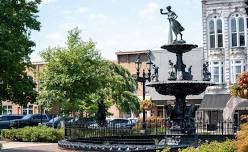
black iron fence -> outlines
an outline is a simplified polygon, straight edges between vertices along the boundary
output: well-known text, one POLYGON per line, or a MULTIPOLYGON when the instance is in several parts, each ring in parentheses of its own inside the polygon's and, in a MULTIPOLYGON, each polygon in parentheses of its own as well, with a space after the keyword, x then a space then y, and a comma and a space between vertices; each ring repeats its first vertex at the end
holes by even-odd
MULTIPOLYGON (((118 123, 114 124, 109 123, 105 126, 103 127, 99 127, 96 123, 92 123, 92 124, 82 122, 79 124, 80 123, 75 124, 72 122, 66 124, 65 127, 65 137, 69 139, 78 138, 101 137, 128 136, 151 135, 163 135, 161 136, 167 135, 182 134, 180 128, 175 127, 168 125, 165 120, 155 120, 153 121, 147 121, 144 126, 144 124, 140 122, 138 122, 134 124, 118 123), (142 127, 145 126, 145 129, 142 127)), ((219 122, 211 124, 207 123, 197 122, 195 124, 195 132, 192 134, 201 135, 221 135, 226 136, 231 135, 235 135, 235 134, 239 128, 239 126, 235 126, 233 122, 219 122)))
POLYGON ((195 126, 196 126, 196 134, 201 135, 205 135, 203 134, 209 135, 207 134, 212 135, 235 135, 238 130, 239 130, 239 126, 238 126, 233 122, 218 122, 210 124, 208 123, 197 122, 195 126))

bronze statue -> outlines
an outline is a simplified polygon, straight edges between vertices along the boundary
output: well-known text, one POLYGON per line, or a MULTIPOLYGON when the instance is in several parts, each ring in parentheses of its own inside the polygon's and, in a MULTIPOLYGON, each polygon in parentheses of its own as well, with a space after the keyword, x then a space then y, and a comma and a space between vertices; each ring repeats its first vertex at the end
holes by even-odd
POLYGON ((192 65, 191 64, 188 68, 188 72, 184 72, 183 79, 186 80, 193 80, 192 70, 190 69, 192 69, 192 65))
POLYGON ((169 60, 169 68, 168 73, 169 75, 168 80, 176 80, 176 75, 175 66, 171 60, 169 60))
POLYGON ((166 7, 167 9, 169 11, 164 13, 164 11, 163 13, 164 9, 160 9, 160 13, 163 15, 168 15, 168 19, 170 24, 170 27, 173 31, 176 37, 175 41, 177 42, 177 35, 180 34, 181 38, 181 40, 179 40, 184 42, 182 38, 182 33, 180 32, 184 31, 184 29, 178 21, 176 20, 178 16, 177 16, 175 12, 171 11, 171 6, 168 6, 166 7))
POLYGON ((106 108, 104 102, 104 100, 102 99, 100 99, 97 101, 98 105, 98 111, 96 117, 97 115, 97 122, 99 127, 104 127, 106 124, 106 111, 107 113, 106 108))
POLYGON ((211 79, 211 74, 208 69, 209 63, 207 62, 203 64, 203 81, 210 81, 211 79))
POLYGON ((156 82, 160 80, 158 80, 159 74, 158 75, 159 70, 159 67, 154 64, 153 65, 154 73, 152 75, 152 80, 156 81, 156 82))

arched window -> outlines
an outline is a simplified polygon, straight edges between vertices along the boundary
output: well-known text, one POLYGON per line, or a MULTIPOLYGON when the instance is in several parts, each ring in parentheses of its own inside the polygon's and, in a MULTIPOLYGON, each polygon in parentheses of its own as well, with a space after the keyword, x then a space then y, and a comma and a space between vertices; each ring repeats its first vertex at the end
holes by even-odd
POLYGON ((210 44, 210 48, 215 48, 215 30, 214 21, 212 20, 210 21, 209 22, 209 34, 210 44))
POLYGON ((245 46, 245 40, 244 25, 244 18, 239 18, 239 45, 241 46, 245 46))
POLYGON ((231 41, 230 39, 231 43, 231 47, 240 47, 245 46, 245 27, 244 16, 243 18, 240 14, 236 13, 232 15, 231 14, 230 21, 230 27, 231 41))
POLYGON ((217 16, 212 16, 214 17, 210 17, 208 24, 208 31, 209 47, 212 48, 218 48, 223 47, 223 34, 222 25, 222 21, 219 17, 218 19, 217 16))
POLYGON ((218 47, 223 47, 223 40, 222 25, 222 20, 218 19, 217 22, 217 41, 218 47))

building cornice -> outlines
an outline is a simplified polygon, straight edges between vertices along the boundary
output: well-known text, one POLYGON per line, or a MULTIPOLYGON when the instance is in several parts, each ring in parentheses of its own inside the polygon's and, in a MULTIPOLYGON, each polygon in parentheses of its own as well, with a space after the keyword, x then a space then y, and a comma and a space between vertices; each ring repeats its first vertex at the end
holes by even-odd
POLYGON ((139 51, 120 51, 114 53, 117 55, 126 55, 139 54, 146 54, 151 50, 143 50, 139 51))
POLYGON ((42 61, 35 61, 31 62, 32 64, 33 65, 41 65, 48 64, 48 62, 42 61))

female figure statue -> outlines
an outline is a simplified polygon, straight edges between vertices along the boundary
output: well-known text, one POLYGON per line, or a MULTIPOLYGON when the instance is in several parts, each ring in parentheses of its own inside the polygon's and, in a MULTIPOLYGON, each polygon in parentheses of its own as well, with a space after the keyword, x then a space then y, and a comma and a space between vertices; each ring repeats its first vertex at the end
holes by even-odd
POLYGON ((160 9, 160 13, 163 15, 168 15, 168 19, 170 24, 170 26, 174 33, 176 37, 176 40, 174 41, 177 41, 177 35, 180 34, 181 38, 181 39, 183 42, 182 37, 182 33, 180 32, 184 31, 184 29, 178 21, 176 20, 178 16, 177 16, 175 12, 171 11, 171 6, 167 6, 166 9, 167 7, 168 12, 164 12, 163 13, 164 9, 160 9))

